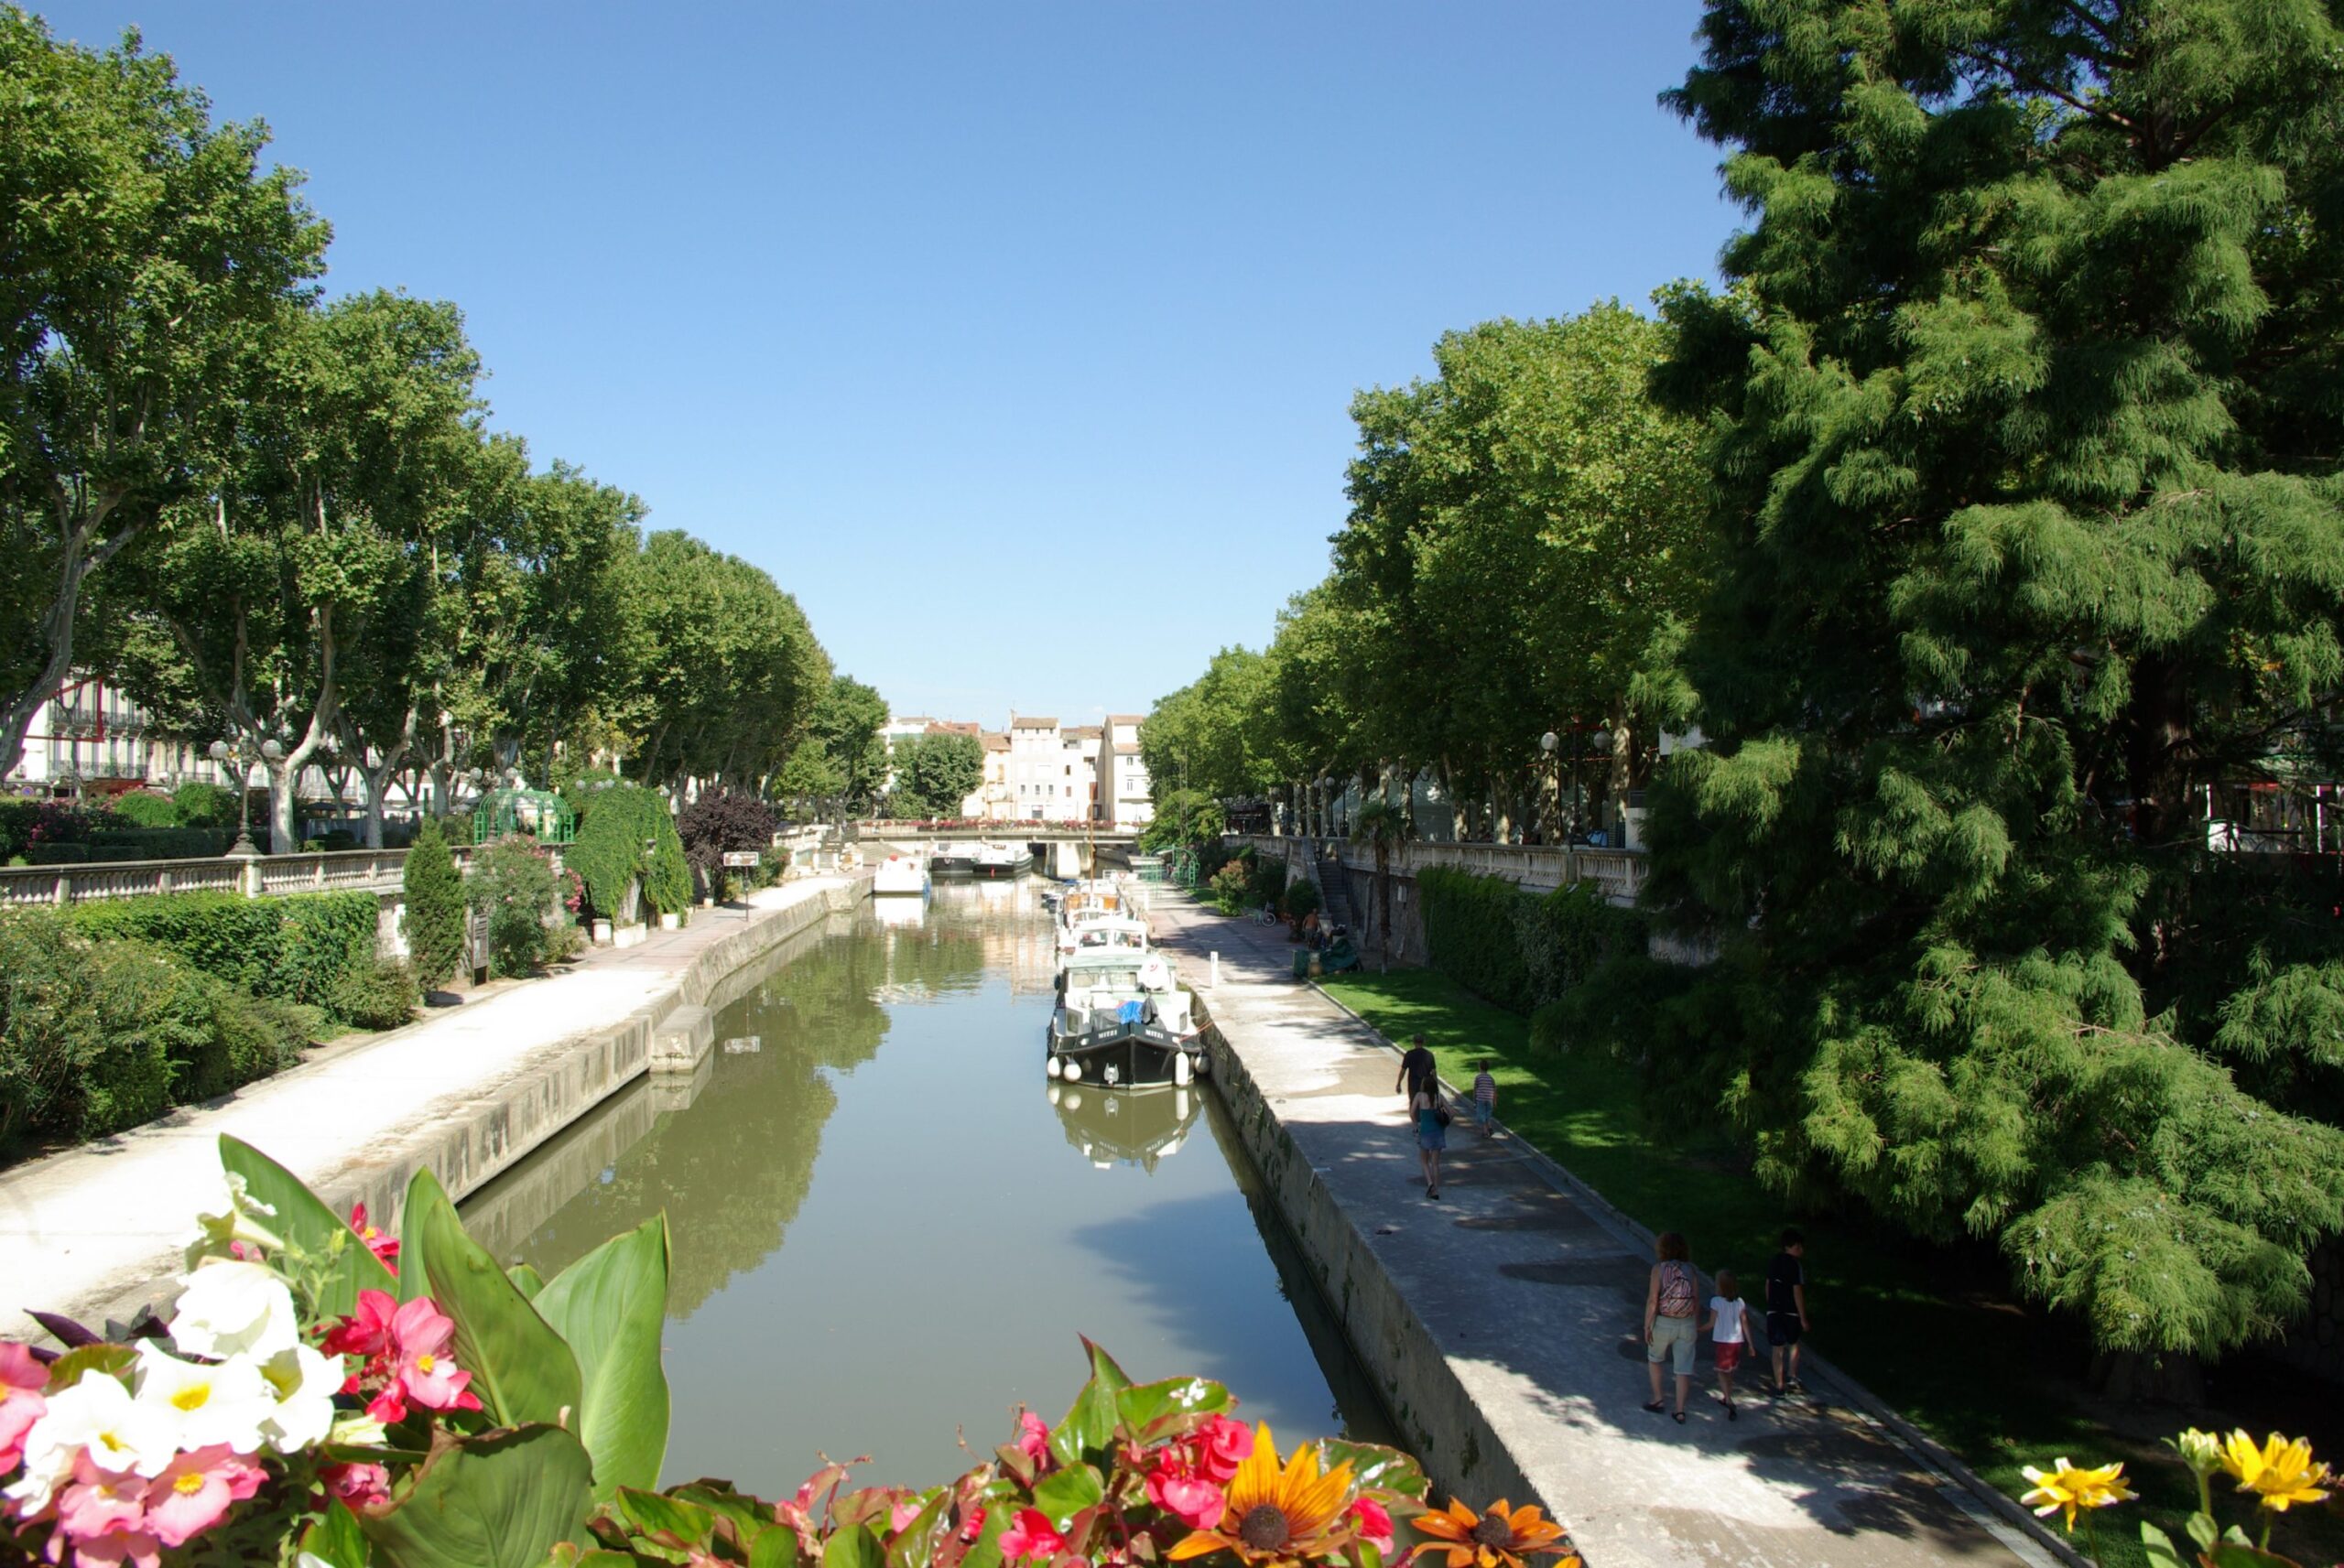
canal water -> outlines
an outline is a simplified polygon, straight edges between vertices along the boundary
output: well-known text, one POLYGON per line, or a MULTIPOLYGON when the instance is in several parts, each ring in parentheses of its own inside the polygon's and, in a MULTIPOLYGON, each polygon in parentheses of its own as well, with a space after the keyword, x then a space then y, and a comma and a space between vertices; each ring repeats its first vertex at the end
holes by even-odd
POLYGON ((879 901, 789 943, 719 989, 718 1048, 694 1082, 643 1080, 464 1205, 472 1229, 507 1262, 527 1261, 548 1277, 605 1238, 664 1209, 674 1257, 665 1357, 675 1404, 666 1480, 722 1476, 765 1496, 793 1488, 820 1460, 871 1454, 861 1480, 929 1485, 959 1471, 1007 1438, 1021 1401, 1055 1422, 1081 1380, 1086 1334, 1141 1380, 1195 1372, 1228 1383, 1245 1414, 1292 1436, 1336 1433, 1388 1441, 1384 1418, 1210 1091, 1047 1092, 1041 1044, 1053 997, 1050 924, 1031 884, 943 884, 928 902, 879 901))

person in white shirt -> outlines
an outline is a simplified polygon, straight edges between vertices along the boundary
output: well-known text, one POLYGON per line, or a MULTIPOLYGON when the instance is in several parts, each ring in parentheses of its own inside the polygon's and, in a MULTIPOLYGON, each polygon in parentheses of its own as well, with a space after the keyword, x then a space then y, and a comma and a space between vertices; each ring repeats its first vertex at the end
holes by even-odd
POLYGON ((1717 1293, 1711 1298, 1702 1329, 1712 1331, 1714 1357, 1720 1381, 1720 1396, 1729 1421, 1738 1419, 1738 1411, 1733 1401, 1733 1375, 1747 1342, 1746 1311, 1731 1270, 1719 1270, 1716 1278, 1717 1293))

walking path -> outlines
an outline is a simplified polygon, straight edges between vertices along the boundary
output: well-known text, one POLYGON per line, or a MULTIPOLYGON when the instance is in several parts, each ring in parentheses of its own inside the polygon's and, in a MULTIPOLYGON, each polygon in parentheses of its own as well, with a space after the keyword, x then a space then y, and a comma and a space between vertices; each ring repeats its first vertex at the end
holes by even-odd
POLYGON ((1763 1568, 2051 1563, 2055 1557, 1877 1423, 1850 1409, 1852 1391, 1809 1372, 1819 1397, 1771 1406, 1742 1390, 1743 1413, 1730 1424, 1714 1399, 1706 1343, 1686 1426, 1640 1409, 1648 1393, 1640 1332, 1650 1250, 1641 1236, 1510 1132, 1482 1142, 1460 1118, 1443 1160, 1441 1202, 1426 1199, 1390 1046, 1320 991, 1291 979, 1290 946, 1278 928, 1225 919, 1177 897, 1160 901, 1156 921, 1253 1085, 1221 1087, 1243 1123, 1254 1089, 1308 1168, 1302 1177, 1356 1236, 1303 1238, 1315 1260, 1370 1256, 1399 1299, 1408 1334, 1380 1318, 1347 1263, 1340 1293, 1348 1333, 1380 1384, 1418 1402, 1394 1411, 1440 1482, 1481 1506, 1511 1471, 1569 1526, 1593 1568, 1678 1568, 1723 1563, 1763 1568), (1424 1367, 1405 1358, 1409 1337, 1442 1358, 1462 1396, 1434 1414, 1424 1367), (1477 1453, 1477 1426, 1493 1434, 1510 1465, 1477 1453), (1220 951, 1218 984, 1208 985, 1206 952, 1220 951))
POLYGON ((565 974, 494 989, 461 1006, 294 1067, 203 1106, 181 1108, 153 1123, 0 1173, 0 1337, 39 1338, 41 1331, 21 1310, 39 1307, 89 1319, 126 1312, 151 1295, 193 1233, 195 1206, 221 1192, 216 1138, 227 1132, 258 1147, 337 1204, 361 1196, 385 1224, 414 1167, 429 1162, 452 1195, 461 1197, 643 1071, 652 1027, 682 1000, 696 962, 777 919, 794 925, 850 881, 813 878, 752 894, 745 908, 701 909, 683 930, 656 933, 634 948, 590 950, 565 974))

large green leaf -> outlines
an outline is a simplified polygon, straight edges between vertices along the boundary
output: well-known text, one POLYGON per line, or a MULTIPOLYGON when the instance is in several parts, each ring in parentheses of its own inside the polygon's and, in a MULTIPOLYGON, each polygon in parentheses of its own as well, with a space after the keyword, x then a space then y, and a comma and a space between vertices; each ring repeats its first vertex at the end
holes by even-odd
POLYGON ((552 1426, 532 1425, 455 1441, 420 1468, 409 1491, 389 1511, 362 1518, 361 1527, 374 1545, 377 1568, 541 1568, 558 1543, 584 1541, 585 1523, 591 1506, 591 1470, 585 1450, 572 1433, 552 1426))
POLYGON ((1145 1443, 1163 1433, 1150 1430, 1164 1422, 1168 1427, 1187 1418, 1225 1411, 1231 1407, 1231 1398, 1225 1386, 1201 1378, 1185 1377, 1136 1386, 1122 1390, 1116 1399, 1119 1416, 1133 1436, 1145 1443))
POLYGON ((321 1514, 303 1531, 299 1544, 300 1552, 335 1568, 368 1568, 371 1559, 370 1545, 353 1510, 337 1501, 328 1500, 321 1514))
POLYGON ((1117 1423, 1119 1396, 1133 1386, 1128 1377, 1107 1353, 1085 1337, 1082 1341, 1091 1360, 1091 1373, 1067 1415, 1050 1435, 1050 1445, 1061 1463, 1071 1465, 1104 1449, 1112 1440, 1117 1423))
POLYGON ((1318 1443, 1322 1470, 1331 1470, 1340 1465, 1349 1464, 1359 1487, 1387 1491, 1421 1501, 1427 1498, 1429 1483, 1417 1461, 1405 1452, 1384 1445, 1328 1437, 1318 1443))
POLYGON ((456 1360, 472 1375, 470 1388, 499 1425, 516 1426, 533 1422, 574 1426, 581 1400, 582 1383, 578 1361, 567 1344, 512 1283, 490 1255, 469 1238, 437 1178, 427 1168, 418 1171, 410 1184, 402 1218, 402 1291, 408 1298, 427 1292, 453 1321, 456 1360))
POLYGON ((840 1529, 825 1542, 821 1568, 885 1568, 884 1552, 877 1536, 865 1525, 857 1524, 840 1529))
POLYGON ((596 1499, 607 1501, 621 1486, 646 1490, 657 1487, 669 1433, 669 1392, 661 1359, 669 1255, 665 1217, 658 1217, 602 1244, 564 1270, 536 1294, 534 1307, 574 1351, 583 1381, 576 1426, 594 1463, 596 1499))
POLYGON ((396 1277, 358 1238, 343 1218, 333 1212, 296 1176, 257 1149, 224 1133, 218 1140, 222 1169, 244 1179, 247 1196, 275 1210, 272 1227, 286 1242, 328 1265, 316 1307, 322 1315, 344 1317, 354 1310, 358 1291, 368 1288, 396 1294, 400 1287, 396 1277))
POLYGON ((1098 1470, 1086 1463, 1068 1465, 1043 1479, 1033 1490, 1035 1505, 1058 1531, 1068 1531, 1075 1516, 1100 1502, 1105 1494, 1102 1479, 1098 1470))

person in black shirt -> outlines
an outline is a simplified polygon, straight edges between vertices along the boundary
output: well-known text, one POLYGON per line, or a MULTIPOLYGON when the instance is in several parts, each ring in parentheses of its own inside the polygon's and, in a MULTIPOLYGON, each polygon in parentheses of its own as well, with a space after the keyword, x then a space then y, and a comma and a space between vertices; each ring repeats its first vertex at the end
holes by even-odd
POLYGON ((1395 1078, 1395 1093, 1405 1091, 1412 1102, 1420 1086, 1437 1078, 1436 1061, 1426 1044, 1424 1035, 1419 1033, 1413 1035, 1410 1047, 1401 1058, 1399 1076, 1395 1078))
POLYGON ((1772 1354, 1775 1394, 1805 1390, 1798 1378, 1799 1345, 1809 1325, 1804 1289, 1804 1237, 1796 1228, 1786 1228, 1781 1235, 1781 1249, 1769 1266, 1766 1281, 1766 1330, 1772 1354))

